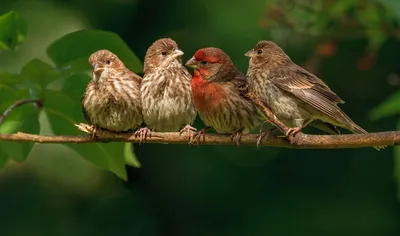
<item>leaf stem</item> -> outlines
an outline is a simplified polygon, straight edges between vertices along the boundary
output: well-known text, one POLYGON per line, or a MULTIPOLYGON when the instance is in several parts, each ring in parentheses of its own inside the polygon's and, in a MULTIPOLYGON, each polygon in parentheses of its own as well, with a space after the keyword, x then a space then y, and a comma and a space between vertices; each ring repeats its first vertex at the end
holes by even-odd
POLYGON ((9 114, 15 109, 25 104, 32 103, 34 103, 39 109, 41 108, 43 104, 43 100, 41 99, 21 99, 23 100, 19 100, 14 103, 9 107, 6 110, 1 116, 0 119, 0 125, 1 125, 9 114))

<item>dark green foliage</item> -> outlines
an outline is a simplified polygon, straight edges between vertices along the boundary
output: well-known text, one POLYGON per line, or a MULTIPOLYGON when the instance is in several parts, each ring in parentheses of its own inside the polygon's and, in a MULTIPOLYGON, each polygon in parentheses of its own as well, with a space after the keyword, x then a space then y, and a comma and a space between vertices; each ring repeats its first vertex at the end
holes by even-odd
MULTIPOLYGON (((172 235, 176 236, 233 235, 400 235, 399 221, 400 149, 396 147, 377 152, 371 148, 338 150, 301 150, 263 147, 203 146, 148 144, 134 145, 135 157, 131 144, 109 143, 66 145, 0 142, 0 207, 3 216, 0 220, 0 235, 172 235)), ((63 135, 85 135, 73 125, 85 121, 81 113, 80 100, 87 83, 91 78, 88 56, 96 50, 106 48, 117 54, 131 70, 141 74, 144 54, 153 41, 161 37, 173 37, 185 53, 183 61, 189 59, 198 48, 214 46, 224 49, 242 72, 246 72, 248 59, 242 55, 260 39, 273 40, 283 47, 295 62, 306 67, 325 81, 347 103, 340 106, 356 123, 371 132, 398 129, 398 116, 400 112, 399 77, 400 69, 398 57, 400 51, 399 34, 400 5, 398 1, 384 0, 363 1, 357 0, 325 1, 321 0, 183 1, 107 1, 57 1, 39 4, 37 9, 31 10, 7 0, 0 7, 0 48, 2 61, 19 61, 17 72, 0 68, 0 114, 18 99, 43 98, 45 103, 40 111, 32 103, 16 108, 0 127, 0 133, 24 132, 63 135), (51 40, 42 51, 34 50, 23 60, 16 60, 27 48, 20 49, 38 38, 30 27, 46 29, 51 40), (57 28, 49 23, 56 14, 59 18, 57 28), (6 13, 12 6, 19 11, 27 23, 15 11, 6 13), (54 39, 54 32, 64 32, 54 39)), ((202 122, 198 118, 193 126, 203 128, 202 122)), ((313 128, 306 128, 306 133, 318 133, 313 128)))
POLYGON ((0 16, 0 51, 13 49, 17 46, 25 41, 27 33, 27 28, 26 23, 22 17, 17 13, 12 11, 0 16))

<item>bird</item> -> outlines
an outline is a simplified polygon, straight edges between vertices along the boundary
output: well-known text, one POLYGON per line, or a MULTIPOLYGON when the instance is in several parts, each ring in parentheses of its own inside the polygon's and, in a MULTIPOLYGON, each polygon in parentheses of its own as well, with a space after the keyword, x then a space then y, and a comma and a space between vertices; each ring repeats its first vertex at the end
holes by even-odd
POLYGON ((240 140, 243 133, 247 133, 260 124, 264 119, 257 107, 247 95, 248 89, 248 84, 245 75, 240 72, 235 66, 230 58, 223 50, 213 47, 199 49, 187 62, 186 66, 194 68, 194 74, 191 81, 192 91, 195 105, 199 115, 206 127, 197 133, 195 137, 197 143, 201 137, 204 139, 206 131, 211 128, 215 129, 219 133, 231 134, 231 138, 233 143, 240 145, 240 140))
POLYGON ((142 112, 144 121, 147 126, 140 131, 144 141, 150 135, 152 131, 161 132, 171 132, 180 131, 181 135, 184 132, 194 132, 198 130, 191 126, 197 114, 194 104, 191 89, 191 75, 183 65, 181 57, 184 53, 179 48, 176 42, 170 38, 162 38, 155 41, 147 50, 144 61, 144 74, 140 89, 143 108, 142 112))
MULTIPOLYGON (((245 56, 249 57, 249 67, 246 75, 249 81, 249 92, 259 99, 268 106, 277 118, 290 128, 285 135, 289 137, 292 137, 313 121, 322 121, 325 126, 330 125, 334 130, 334 126, 340 127, 348 130, 354 133, 364 134, 368 132, 356 124, 337 105, 345 102, 325 84, 321 79, 294 63, 284 51, 275 43, 271 41, 263 40, 258 42, 254 48, 245 53, 245 56)), ((375 149, 384 148, 380 146, 375 149)))
POLYGON ((99 128, 116 132, 123 132, 137 129, 143 123, 142 112, 142 107, 140 97, 140 89, 141 77, 136 74, 125 67, 124 63, 113 53, 106 49, 102 49, 91 54, 89 58, 89 62, 92 67, 92 78, 87 85, 81 100, 81 106, 84 117, 88 123, 92 125, 94 138, 99 128))

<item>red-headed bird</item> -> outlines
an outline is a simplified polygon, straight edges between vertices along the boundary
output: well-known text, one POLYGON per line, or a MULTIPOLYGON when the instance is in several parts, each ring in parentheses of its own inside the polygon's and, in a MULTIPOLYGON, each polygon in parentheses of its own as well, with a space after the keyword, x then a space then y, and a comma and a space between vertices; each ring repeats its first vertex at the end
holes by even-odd
POLYGON ((234 65, 229 56, 224 53, 221 49, 209 47, 198 50, 195 54, 185 65, 194 68, 194 73, 191 83, 192 91, 195 105, 200 117, 206 126, 206 127, 197 133, 196 137, 198 142, 200 137, 205 135, 206 130, 212 127, 219 133, 232 134, 232 141, 239 145, 242 133, 247 133, 257 126, 263 121, 263 117, 260 115, 256 106, 246 95, 248 90, 248 85, 245 77, 234 65))

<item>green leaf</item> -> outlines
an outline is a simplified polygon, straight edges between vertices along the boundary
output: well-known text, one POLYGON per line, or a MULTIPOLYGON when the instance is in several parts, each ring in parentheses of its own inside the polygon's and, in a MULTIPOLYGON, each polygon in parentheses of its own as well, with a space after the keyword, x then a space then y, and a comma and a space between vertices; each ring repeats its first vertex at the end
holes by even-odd
POLYGON ((76 101, 80 101, 87 85, 91 78, 90 76, 84 73, 75 73, 70 76, 66 78, 63 84, 62 89, 61 91, 65 94, 70 98, 76 101))
POLYGON ((347 11, 352 7, 354 6, 355 2, 353 1, 335 1, 333 5, 329 12, 331 16, 338 17, 340 17, 344 15, 346 11, 347 11))
MULTIPOLYGON (((7 102, 5 101, 13 101, 16 99, 17 95, 17 91, 13 88, 4 84, 0 84, 0 103, 1 105, 5 105, 7 102)), ((9 105, 7 104, 6 106, 8 107, 9 105)))
POLYGON ((368 29, 367 31, 366 29, 367 39, 368 37, 369 49, 371 49, 373 51, 378 51, 387 39, 387 36, 384 31, 376 30, 378 29, 368 29))
POLYGON ((388 98, 378 106, 371 111, 369 115, 372 120, 377 120, 386 117, 394 115, 400 113, 400 91, 399 91, 388 98))
POLYGON ((8 85, 9 86, 13 87, 19 84, 22 80, 23 79, 21 75, 19 74, 14 74, 6 72, 0 72, 0 84, 8 85))
POLYGON ((136 157, 133 152, 132 145, 131 143, 125 143, 124 148, 124 155, 125 163, 133 167, 140 168, 141 166, 141 164, 136 157))
MULTIPOLYGON (((38 134, 40 131, 40 126, 38 118, 38 111, 36 107, 32 104, 26 104, 13 110, 11 114, 4 122, 0 127, 0 133, 6 133, 10 134, 18 132, 21 132, 33 134, 38 134)), ((19 143, 15 142, 1 142, 0 147, 6 154, 7 152, 8 157, 16 161, 22 161, 26 159, 35 143, 31 142, 23 142, 19 143)))
POLYGON ((89 69, 91 68, 88 62, 89 56, 96 51, 101 49, 105 49, 109 50, 118 56, 130 70, 138 73, 142 71, 142 64, 138 58, 130 49, 124 41, 115 33, 111 32, 96 30, 83 30, 68 34, 55 41, 47 49, 47 53, 51 59, 55 62, 58 67, 70 67, 74 66, 89 69))
MULTIPOLYGON (((50 99, 45 99, 44 109, 49 120, 50 125, 53 131, 57 135, 85 135, 77 129, 74 125, 85 121, 82 114, 79 100, 73 100, 66 95, 60 92, 52 90, 45 90, 45 97, 50 99)), ((124 151, 124 143, 111 142, 109 143, 77 144, 67 144, 67 146, 74 150, 87 160, 92 163, 102 168, 113 172, 122 179, 126 180, 127 176, 125 168, 124 151)))
POLYGON ((21 74, 25 80, 31 82, 31 83, 39 85, 41 89, 45 89, 48 84, 61 77, 60 72, 48 64, 38 59, 34 59, 28 63, 22 68, 21 73, 21 74))
POLYGON ((9 159, 8 158, 7 152, 6 154, 3 150, 0 149, 0 168, 3 168, 7 163, 9 159))
POLYGON ((19 75, 7 73, 0 73, 0 112, 4 111, 6 109, 14 102, 20 98, 19 96, 24 97, 29 97, 29 92, 28 94, 26 90, 17 89, 18 84, 21 82, 21 76, 19 75))
POLYGON ((0 50, 9 50, 13 49, 18 45, 19 45, 25 41, 27 33, 27 28, 25 20, 17 13, 13 11, 12 11, 0 16, 0 50))
POLYGON ((386 6, 389 11, 393 11, 398 15, 396 16, 400 16, 400 1, 386 0, 379 0, 379 2, 380 2, 386 6))

